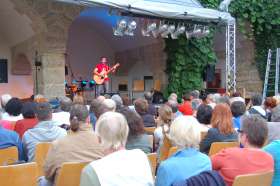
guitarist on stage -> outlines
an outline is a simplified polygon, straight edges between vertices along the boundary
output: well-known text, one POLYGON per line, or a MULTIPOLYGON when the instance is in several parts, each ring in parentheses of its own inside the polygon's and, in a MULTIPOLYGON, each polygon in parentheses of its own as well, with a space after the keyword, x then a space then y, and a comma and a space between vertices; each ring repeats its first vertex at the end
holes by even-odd
POLYGON ((101 84, 98 84, 97 87, 97 96, 99 96, 102 92, 107 93, 109 89, 109 77, 108 79, 107 73, 112 70, 113 73, 116 70, 114 69, 110 69, 110 68, 107 64, 107 58, 105 57, 101 57, 100 59, 100 63, 97 64, 94 70, 94 75, 99 77, 105 81, 101 84))

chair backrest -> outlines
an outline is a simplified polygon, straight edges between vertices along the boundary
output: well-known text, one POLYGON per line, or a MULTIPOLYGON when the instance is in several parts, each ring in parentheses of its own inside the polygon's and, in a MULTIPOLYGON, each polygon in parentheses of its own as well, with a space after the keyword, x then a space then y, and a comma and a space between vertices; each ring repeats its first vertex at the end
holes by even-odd
POLYGON ((233 185, 234 186, 271 186, 273 175, 274 172, 272 171, 266 171, 268 172, 256 173, 244 175, 240 175, 236 177, 235 178, 233 185))
POLYGON ((38 143, 36 146, 35 151, 34 162, 36 162, 38 166, 38 174, 39 176, 43 176, 44 174, 43 168, 46 157, 48 152, 51 145, 51 143, 49 142, 44 142, 42 143, 38 143))
POLYGON ((79 186, 80 184, 80 180, 82 169, 89 163, 87 162, 79 162, 81 163, 75 162, 66 162, 68 163, 63 163, 62 167, 58 175, 56 182, 56 186, 79 186))
POLYGON ((173 154, 177 152, 178 148, 179 147, 174 146, 169 149, 168 157, 172 156, 173 154))
POLYGON ((145 127, 144 129, 146 133, 153 135, 156 128, 157 127, 145 127))
POLYGON ((213 142, 211 145, 210 150, 208 155, 211 156, 217 153, 223 149, 234 147, 238 147, 239 143, 237 142, 213 142))
POLYGON ((149 139, 150 147, 152 148, 152 152, 153 152, 154 146, 154 136, 152 135, 148 135, 149 139))
POLYGON ((151 153, 147 154, 147 155, 150 162, 151 167, 153 175, 154 176, 155 176, 157 164, 157 154, 155 153, 151 153))
POLYGON ((168 158, 170 147, 171 149, 172 145, 169 139, 167 138, 169 137, 164 136, 163 143, 163 144, 160 148, 160 161, 162 161, 168 158))
POLYGON ((202 131, 201 134, 200 140, 202 141, 206 136, 208 132, 206 131, 202 131))
POLYGON ((0 166, 3 165, 8 165, 13 163, 17 161, 18 161, 18 150, 16 146, 12 146, 14 147, 4 148, 6 149, 0 149, 0 166))
POLYGON ((0 185, 3 186, 37 186, 37 164, 33 162, 32 163, 28 163, 15 165, 4 166, 0 166, 0 185))

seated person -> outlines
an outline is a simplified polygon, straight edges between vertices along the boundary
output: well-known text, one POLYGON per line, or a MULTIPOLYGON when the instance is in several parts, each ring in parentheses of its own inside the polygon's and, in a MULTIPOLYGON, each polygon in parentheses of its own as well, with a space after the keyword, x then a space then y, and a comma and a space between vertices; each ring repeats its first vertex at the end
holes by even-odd
POLYGON ((259 94, 255 94, 253 95, 252 96, 250 102, 252 106, 251 107, 248 111, 249 114, 257 114, 259 115, 265 119, 267 119, 267 117, 266 112, 262 106, 262 101, 263 103, 262 97, 263 96, 259 94))
POLYGON ((197 149, 199 145, 200 137, 200 132, 198 128, 198 122, 194 117, 190 116, 180 116, 173 121, 170 128, 170 138, 173 143, 177 146, 179 150, 169 158, 161 163, 158 169, 156 179, 156 186, 169 186, 176 182, 184 180, 199 173, 204 171, 211 170, 211 163, 210 159, 206 154, 200 153, 197 149))
POLYGON ((144 151, 146 153, 151 153, 152 151, 152 147, 149 140, 149 135, 145 134, 144 127, 144 125, 142 119, 137 113, 133 111, 128 108, 123 108, 120 113, 124 115, 128 123, 129 129, 128 139, 127 140, 126 147, 128 150, 135 149, 140 149, 144 151))
POLYGON ((25 152, 27 153, 28 161, 33 161, 34 157, 35 149, 36 145, 41 142, 51 142, 62 137, 66 136, 67 134, 66 130, 56 126, 54 121, 52 121, 52 109, 50 104, 46 102, 42 102, 44 103, 37 103, 36 112, 36 116, 38 120, 38 124, 33 128, 26 131, 23 136, 23 141, 25 152))
POLYGON ((178 110, 184 115, 193 115, 192 107, 191 102, 191 97, 190 93, 185 93, 187 94, 184 94, 183 98, 183 102, 182 104, 178 106, 178 110))
POLYGON ((51 147, 46 158, 44 166, 45 177, 49 183, 55 183, 58 174, 63 163, 68 162, 90 162, 97 159, 103 157, 103 149, 98 142, 98 138, 95 134, 89 122, 89 113, 85 105, 72 105, 70 112, 70 125, 71 133, 65 137, 57 140, 53 142, 51 147))
POLYGON ((227 104, 223 103, 221 104, 217 104, 214 109, 212 115, 211 122, 212 128, 208 130, 206 137, 201 141, 200 146, 200 151, 204 153, 208 153, 213 142, 220 142, 237 141, 237 137, 238 137, 237 133, 234 129, 232 123, 232 114, 230 108, 227 104))
POLYGON ((211 122, 212 114, 213 110, 211 106, 203 104, 201 104, 198 108, 196 117, 199 123, 201 133, 202 132, 207 132, 211 127, 211 122))
POLYGON ((246 110, 246 106, 244 102, 239 101, 235 101, 231 103, 231 106, 230 106, 233 117, 233 119, 232 117, 234 129, 238 130, 240 129, 241 121, 241 117, 245 114, 246 110))
MULTIPOLYGON (((16 132, 3 128, 1 124, 0 125, 0 149, 3 149, 15 146, 17 147, 19 155, 18 154, 19 160, 26 160, 23 149, 23 145, 19 136, 16 132)), ((2 114, 0 111, 0 121, 2 117, 2 114)))
POLYGON ((153 96, 151 92, 145 92, 144 95, 145 100, 148 102, 148 113, 154 116, 156 116, 157 113, 156 108, 153 104, 152 102, 153 96))
POLYGON ((264 144, 267 138, 268 132, 266 121, 258 115, 250 115, 243 118, 240 132, 240 141, 244 148, 229 148, 223 150, 217 154, 212 156, 211 158, 213 169, 218 171, 225 181, 227 185, 231 186, 236 176, 246 174, 268 171, 274 170, 274 164, 273 159, 271 155, 265 152, 260 149, 264 144))
POLYGON ((278 105, 278 106, 272 109, 271 118, 271 122, 269 122, 267 123, 268 127, 268 143, 272 142, 272 141, 280 139, 280 105, 278 105))
POLYGON ((64 124, 70 125, 70 119, 69 121, 70 115, 70 113, 69 112, 72 105, 72 100, 70 98, 66 97, 62 97, 62 99, 61 97, 59 101, 60 107, 60 111, 52 114, 52 120, 57 122, 57 125, 61 125, 64 124))
POLYGON ((3 114, 2 119, 5 120, 13 122, 15 122, 21 119, 23 119, 21 112, 22 108, 22 103, 19 99, 14 97, 9 100, 5 106, 5 111, 7 112, 3 114))
POLYGON ((147 156, 143 151, 138 149, 130 150, 126 150, 125 147, 129 130, 127 122, 125 118, 122 114, 114 112, 106 112, 99 117, 96 124, 96 131, 100 141, 99 141, 104 148, 104 151, 106 156, 103 158, 92 162, 83 169, 81 176, 80 186, 89 186, 112 185, 116 186, 129 185, 133 186, 134 185, 142 186, 153 185, 153 178, 150 165, 147 156))
POLYGON ((36 105, 34 102, 27 102, 23 104, 22 113, 24 119, 20 120, 17 121, 15 125, 15 131, 19 134, 20 138, 22 138, 24 133, 29 129, 34 127, 38 122, 38 121, 35 115, 36 105))
POLYGON ((149 114, 148 111, 148 103, 145 99, 139 98, 135 100, 134 104, 136 112, 142 117, 144 124, 145 127, 155 127, 154 115, 149 114))

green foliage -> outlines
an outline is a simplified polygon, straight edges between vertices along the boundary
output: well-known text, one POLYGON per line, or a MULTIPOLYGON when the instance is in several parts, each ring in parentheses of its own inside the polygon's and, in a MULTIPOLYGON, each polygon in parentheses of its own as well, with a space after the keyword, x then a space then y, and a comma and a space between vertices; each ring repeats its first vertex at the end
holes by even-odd
MULTIPOLYGON (((181 36, 178 40, 167 39, 165 40, 166 46, 165 51, 167 55, 167 67, 166 72, 169 77, 169 83, 167 88, 165 92, 165 96, 168 96, 172 92, 176 92, 180 98, 186 91, 190 91, 196 89, 201 90, 203 81, 202 80, 202 76, 204 68, 208 64, 212 64, 216 62, 216 56, 213 50, 213 33, 215 29, 211 27, 211 33, 206 37, 198 39, 194 38, 187 40, 185 36, 181 36)), ((210 8, 214 8, 218 6, 220 0, 201 0, 203 5, 210 8)))
POLYGON ((230 7, 230 11, 234 17, 237 17, 238 24, 241 31, 243 33, 250 39, 254 40, 256 48, 255 56, 256 64, 258 68, 260 75, 261 79, 264 79, 267 55, 268 49, 275 49, 280 46, 280 0, 238 0, 237 1, 233 1, 230 7))

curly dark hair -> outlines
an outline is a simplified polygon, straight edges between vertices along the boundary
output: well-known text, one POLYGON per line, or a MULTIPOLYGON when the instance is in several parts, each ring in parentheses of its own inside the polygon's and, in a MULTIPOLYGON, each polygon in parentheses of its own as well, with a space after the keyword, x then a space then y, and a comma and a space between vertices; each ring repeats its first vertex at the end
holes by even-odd
POLYGON ((8 102, 5 107, 5 111, 10 115, 13 116, 17 116, 21 114, 22 107, 23 105, 21 101, 20 100, 20 99, 13 97, 15 98, 11 98, 8 102))
POLYGON ((197 119, 199 122, 199 123, 207 125, 211 123, 211 119, 213 110, 211 106, 203 104, 202 104, 198 107, 197 114, 197 119))
POLYGON ((22 114, 24 118, 35 118, 36 116, 35 117, 36 107, 36 103, 34 102, 27 102, 23 104, 22 110, 22 114))
POLYGON ((120 113, 124 115, 128 123, 129 129, 129 136, 135 136, 140 135, 144 133, 144 126, 143 121, 140 115, 133 111, 128 108, 125 108, 121 110, 120 113))

